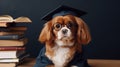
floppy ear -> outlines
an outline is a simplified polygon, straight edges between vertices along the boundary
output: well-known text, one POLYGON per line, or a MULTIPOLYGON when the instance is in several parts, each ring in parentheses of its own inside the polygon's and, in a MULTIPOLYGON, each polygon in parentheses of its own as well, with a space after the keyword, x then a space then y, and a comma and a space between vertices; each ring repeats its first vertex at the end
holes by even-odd
POLYGON ((53 22, 49 21, 44 25, 44 27, 41 32, 39 36, 39 41, 42 43, 46 43, 44 42, 48 41, 52 39, 52 23, 53 22))
POLYGON ((81 18, 75 17, 76 21, 78 25, 77 35, 78 39, 77 40, 79 44, 84 44, 82 45, 87 44, 91 41, 91 36, 87 25, 81 18))

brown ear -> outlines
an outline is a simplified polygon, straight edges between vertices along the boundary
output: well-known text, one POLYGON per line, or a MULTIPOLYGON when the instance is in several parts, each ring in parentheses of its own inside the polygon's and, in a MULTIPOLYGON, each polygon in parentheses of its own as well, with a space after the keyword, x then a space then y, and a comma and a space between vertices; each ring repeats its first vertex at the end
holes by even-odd
POLYGON ((45 25, 41 32, 39 36, 39 41, 43 43, 45 43, 45 42, 50 40, 51 38, 52 40, 52 29, 51 31, 52 27, 52 22, 50 21, 48 21, 45 25))
POLYGON ((77 33, 78 39, 77 40, 79 44, 88 44, 91 40, 91 36, 87 25, 81 18, 75 17, 76 21, 78 25, 78 29, 77 33))

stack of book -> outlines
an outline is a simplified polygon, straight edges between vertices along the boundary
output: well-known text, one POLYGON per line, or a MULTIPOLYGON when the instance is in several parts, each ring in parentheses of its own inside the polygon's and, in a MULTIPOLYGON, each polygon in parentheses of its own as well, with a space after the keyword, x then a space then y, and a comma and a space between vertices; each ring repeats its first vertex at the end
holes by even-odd
POLYGON ((19 24, 23 23, 21 24, 26 23, 31 23, 32 21, 27 17, 21 16, 23 17, 19 17, 15 19, 13 19, 13 17, 9 15, 1 15, 0 18, 0 67, 14 67, 18 64, 22 62, 24 59, 25 58, 29 56, 28 52, 27 54, 25 50, 25 45, 28 41, 28 39, 24 36, 26 29, 27 31, 27 26, 19 25, 19 24))

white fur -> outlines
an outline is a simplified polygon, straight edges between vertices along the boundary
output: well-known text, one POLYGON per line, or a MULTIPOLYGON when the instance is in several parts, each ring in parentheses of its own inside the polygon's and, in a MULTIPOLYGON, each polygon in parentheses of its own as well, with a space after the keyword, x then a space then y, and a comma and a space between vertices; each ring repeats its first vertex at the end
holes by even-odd
POLYGON ((55 50, 54 54, 54 58, 53 56, 52 60, 55 65, 55 67, 64 67, 64 62, 65 64, 67 60, 68 62, 68 56, 67 56, 70 49, 69 48, 65 48, 57 46, 56 46, 52 49, 55 50))
POLYGON ((58 31, 57 38, 60 39, 64 37, 64 36, 69 37, 70 37, 72 32, 71 33, 70 29, 65 26, 66 27, 62 27, 60 31, 58 31), (67 34, 63 34, 62 31, 63 29, 67 29, 68 30, 67 34))
POLYGON ((74 65, 72 66, 70 67, 79 67, 74 65))
POLYGON ((64 42, 60 40, 56 40, 55 43, 59 46, 73 46, 74 44, 74 42, 68 42, 67 43, 67 40, 65 44, 64 42))
POLYGON ((61 46, 66 45, 62 42, 64 41, 58 40, 55 41, 55 43, 59 46, 61 46))

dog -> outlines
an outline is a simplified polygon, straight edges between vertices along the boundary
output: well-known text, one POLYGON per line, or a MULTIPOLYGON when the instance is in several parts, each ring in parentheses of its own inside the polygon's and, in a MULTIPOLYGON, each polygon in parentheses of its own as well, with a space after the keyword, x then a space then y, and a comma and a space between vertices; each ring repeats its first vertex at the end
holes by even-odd
MULTIPOLYGON (((81 53, 82 51, 82 45, 86 45, 91 41, 91 37, 89 29, 87 25, 81 18, 71 15, 66 15, 64 16, 59 16, 55 17, 47 22, 48 23, 45 23, 44 27, 41 32, 39 37, 39 41, 42 43, 46 43, 45 44, 46 51, 45 54, 48 59, 52 61, 53 64, 50 64, 45 67, 68 67, 68 63, 73 59, 76 52, 81 53)), ((78 67, 73 65, 74 66, 69 66, 72 67, 78 67)))

